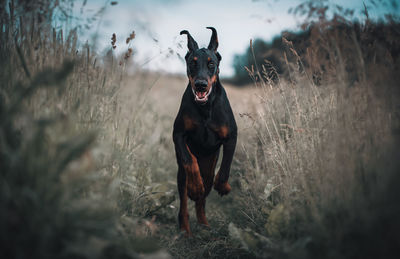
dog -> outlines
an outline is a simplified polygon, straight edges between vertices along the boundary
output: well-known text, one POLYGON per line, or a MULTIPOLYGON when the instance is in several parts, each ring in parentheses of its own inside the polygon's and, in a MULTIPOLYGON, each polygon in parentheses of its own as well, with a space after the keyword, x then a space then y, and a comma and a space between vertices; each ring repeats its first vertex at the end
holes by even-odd
POLYGON ((198 223, 209 227, 205 214, 206 198, 213 187, 222 196, 228 194, 231 190, 228 180, 232 161, 237 141, 237 127, 233 113, 225 91, 219 80, 219 66, 222 56, 217 52, 218 40, 216 29, 212 27, 206 27, 213 32, 208 47, 199 49, 198 45, 187 30, 180 31, 180 35, 186 34, 188 51, 185 57, 189 82, 183 95, 181 103, 173 128, 173 139, 178 167, 177 182, 180 200, 180 207, 178 216, 179 226, 186 236, 192 236, 188 220, 188 211, 187 207, 188 197, 195 202, 196 214, 198 223), (223 146, 223 157, 218 173, 214 179, 215 170, 219 155, 221 146, 223 146))

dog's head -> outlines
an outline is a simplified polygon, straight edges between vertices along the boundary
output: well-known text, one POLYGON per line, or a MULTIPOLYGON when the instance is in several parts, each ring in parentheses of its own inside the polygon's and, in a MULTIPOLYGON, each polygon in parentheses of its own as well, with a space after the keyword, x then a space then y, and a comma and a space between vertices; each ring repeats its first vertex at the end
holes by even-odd
POLYGON ((182 34, 186 34, 188 38, 188 51, 185 57, 187 68, 187 73, 196 103, 201 104, 206 104, 218 79, 219 69, 219 65, 221 58, 220 54, 217 52, 218 44, 217 31, 212 27, 206 27, 212 30, 212 36, 208 48, 203 48, 199 49, 197 44, 188 31, 184 30, 179 33, 182 34))

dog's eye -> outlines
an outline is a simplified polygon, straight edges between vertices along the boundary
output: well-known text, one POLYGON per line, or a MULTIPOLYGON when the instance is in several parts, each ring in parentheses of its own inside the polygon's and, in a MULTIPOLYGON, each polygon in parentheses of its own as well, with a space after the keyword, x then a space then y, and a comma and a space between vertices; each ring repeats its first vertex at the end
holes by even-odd
POLYGON ((210 62, 209 61, 208 66, 210 69, 215 67, 215 64, 213 62, 210 62))

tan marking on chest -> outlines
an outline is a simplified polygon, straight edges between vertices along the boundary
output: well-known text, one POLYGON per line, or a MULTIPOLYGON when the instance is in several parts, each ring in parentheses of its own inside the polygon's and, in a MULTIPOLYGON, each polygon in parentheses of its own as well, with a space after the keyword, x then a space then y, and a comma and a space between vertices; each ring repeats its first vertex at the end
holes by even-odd
POLYGON ((217 129, 217 134, 218 132, 219 137, 224 138, 226 138, 228 136, 229 132, 229 128, 226 126, 222 126, 217 129))
POLYGON ((184 128, 186 130, 191 130, 195 128, 196 124, 194 120, 188 116, 186 115, 183 116, 184 128))

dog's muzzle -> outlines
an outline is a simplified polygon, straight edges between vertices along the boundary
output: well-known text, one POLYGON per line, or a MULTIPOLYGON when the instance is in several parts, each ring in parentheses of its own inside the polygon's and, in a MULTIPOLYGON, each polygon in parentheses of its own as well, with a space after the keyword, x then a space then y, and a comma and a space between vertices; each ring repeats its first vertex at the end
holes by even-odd
POLYGON ((207 88, 208 84, 206 80, 196 80, 195 83, 195 89, 192 88, 192 91, 194 95, 196 103, 205 104, 208 100, 208 96, 209 96, 212 90, 212 85, 208 91, 207 88))

